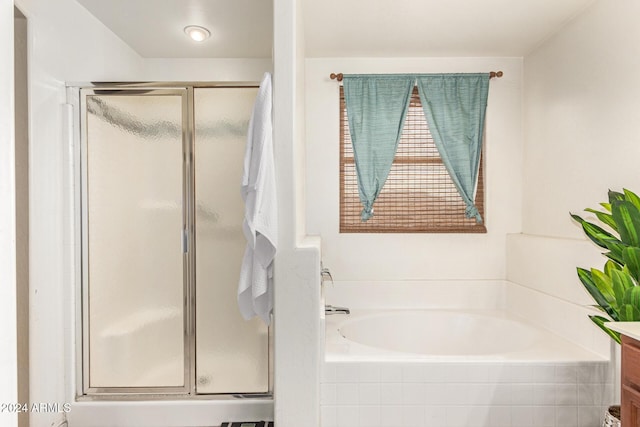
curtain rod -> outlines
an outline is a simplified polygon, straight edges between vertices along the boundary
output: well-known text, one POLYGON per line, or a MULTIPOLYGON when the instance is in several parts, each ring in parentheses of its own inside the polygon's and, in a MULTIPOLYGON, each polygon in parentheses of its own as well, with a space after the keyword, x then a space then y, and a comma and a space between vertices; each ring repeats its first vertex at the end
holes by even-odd
MULTIPOLYGON (((331 73, 330 76, 331 79, 340 82, 343 80, 343 73, 331 73)), ((489 74, 490 78, 498 78, 502 77, 504 73, 501 71, 491 71, 489 74)))

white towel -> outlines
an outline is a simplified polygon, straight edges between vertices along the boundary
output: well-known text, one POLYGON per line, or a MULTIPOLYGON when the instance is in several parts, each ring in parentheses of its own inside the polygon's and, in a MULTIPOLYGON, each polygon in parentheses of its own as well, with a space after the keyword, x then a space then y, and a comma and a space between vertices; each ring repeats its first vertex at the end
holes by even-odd
POLYGON ((272 98, 271 77, 270 73, 265 73, 259 89, 250 120, 245 153, 241 192, 245 205, 245 214, 243 229, 247 244, 241 267, 238 291, 238 302, 241 314, 247 320, 257 315, 268 325, 273 305, 272 293, 273 271, 273 262, 277 247, 277 211, 272 129, 272 98))

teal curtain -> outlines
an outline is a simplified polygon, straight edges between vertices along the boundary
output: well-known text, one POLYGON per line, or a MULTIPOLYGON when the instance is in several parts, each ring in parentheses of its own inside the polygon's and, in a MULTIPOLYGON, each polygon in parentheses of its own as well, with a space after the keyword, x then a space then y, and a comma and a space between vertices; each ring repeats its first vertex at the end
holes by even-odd
POLYGON ((416 76, 404 75, 344 75, 343 81, 345 101, 348 117, 351 140, 353 146, 360 199, 363 206, 361 217, 362 221, 366 221, 373 216, 373 205, 383 187, 391 168, 403 126, 416 76))
POLYGON ((482 144, 490 74, 461 74, 423 75, 417 76, 417 83, 422 104, 430 130, 439 153, 450 176, 467 207, 465 213, 468 218, 476 218, 477 223, 482 223, 482 219, 474 203, 482 144))

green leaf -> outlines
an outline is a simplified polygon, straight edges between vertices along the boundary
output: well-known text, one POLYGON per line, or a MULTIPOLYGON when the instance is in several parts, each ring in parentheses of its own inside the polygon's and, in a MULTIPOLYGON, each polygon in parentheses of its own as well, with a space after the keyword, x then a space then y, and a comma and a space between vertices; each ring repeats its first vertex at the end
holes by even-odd
POLYGON ((612 215, 617 225, 617 229, 620 235, 620 240, 630 246, 640 246, 640 238, 639 234, 640 230, 640 211, 631 202, 625 201, 615 201, 612 205, 612 215))
POLYGON ((623 304, 620 311, 620 321, 635 321, 640 320, 640 310, 630 304, 623 304))
POLYGON ((604 268, 604 272, 607 276, 611 277, 611 270, 621 270, 621 266, 614 262, 610 260, 605 263, 604 268))
POLYGON ((611 277, 600 271, 596 269, 591 269, 591 278, 593 282, 600 292, 605 298, 609 304, 615 307, 619 307, 614 291, 611 277))
POLYGON ((631 276, 631 275, 623 270, 611 270, 612 287, 617 303, 616 305, 620 310, 624 303, 624 297, 626 290, 635 287, 635 285, 631 276))
POLYGON ((623 189, 624 195, 625 195, 625 199, 630 202, 638 209, 640 209, 640 197, 639 197, 633 192, 629 190, 625 189, 623 189))
POLYGON ((629 247, 618 240, 608 240, 604 243, 610 251, 604 254, 606 256, 616 263, 621 266, 624 265, 623 254, 624 250, 629 247))
MULTIPOLYGON (((640 286, 634 286, 626 291, 623 299, 624 303, 630 305, 640 312, 640 286)), ((640 320, 639 318, 634 320, 640 320)))
POLYGON ((597 245, 603 248, 607 249, 606 240, 617 240, 614 236, 600 227, 596 225, 586 221, 579 216, 574 214, 570 214, 573 219, 581 224, 584 231, 589 239, 593 241, 597 245))
POLYGON ((608 328, 603 324, 610 321, 610 320, 600 316, 589 316, 592 321, 597 325, 606 333, 619 344, 621 344, 620 334, 608 328))
POLYGON ((612 215, 610 213, 606 213, 598 211, 593 209, 588 208, 584 210, 588 212, 594 213, 599 220, 613 229, 617 232, 617 225, 614 220, 612 215))
POLYGON ((626 247, 622 252, 622 256, 625 266, 628 270, 632 277, 635 279, 636 283, 640 282, 640 248, 636 247, 626 247))
POLYGON ((600 207, 601 205, 607 212, 611 213, 611 204, 609 203, 600 203, 600 207))
POLYGON ((618 314, 616 310, 610 305, 607 299, 598 288, 593 279, 590 271, 582 268, 577 268, 578 277, 583 284, 585 288, 589 293, 598 305, 614 320, 619 320, 618 314))
POLYGON ((608 199, 610 204, 613 204, 614 201, 620 201, 625 200, 625 195, 622 193, 610 190, 608 192, 608 199))

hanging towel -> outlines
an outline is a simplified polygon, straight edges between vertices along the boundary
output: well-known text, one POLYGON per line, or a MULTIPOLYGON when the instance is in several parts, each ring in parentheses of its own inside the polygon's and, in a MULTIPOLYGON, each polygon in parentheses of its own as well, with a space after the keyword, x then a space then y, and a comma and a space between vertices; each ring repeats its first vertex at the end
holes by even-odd
POLYGON ((247 244, 241 267, 238 291, 238 303, 241 314, 247 320, 257 315, 268 325, 273 305, 272 291, 273 283, 273 262, 277 247, 277 211, 272 129, 272 97, 271 74, 264 73, 250 119, 244 161, 244 166, 241 189, 241 194, 245 204, 245 217, 243 223, 243 230, 247 244))

